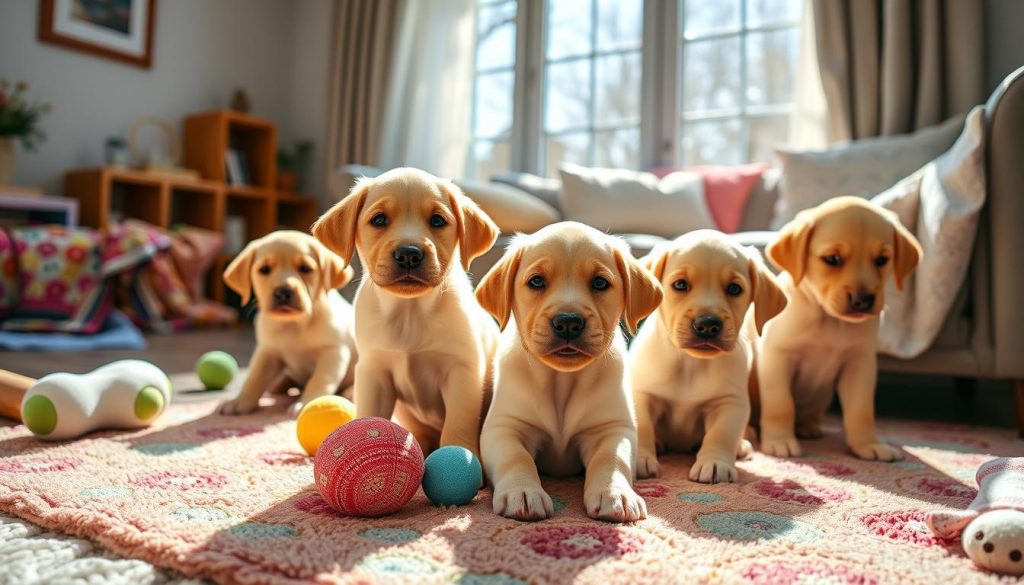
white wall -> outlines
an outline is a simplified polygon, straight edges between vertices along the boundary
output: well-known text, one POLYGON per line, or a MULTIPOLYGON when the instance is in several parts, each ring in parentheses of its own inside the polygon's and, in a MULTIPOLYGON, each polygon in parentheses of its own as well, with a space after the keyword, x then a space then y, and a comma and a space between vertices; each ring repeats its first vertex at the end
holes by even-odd
POLYGON ((1024 4, 1023 0, 987 0, 987 52, 988 68, 986 77, 989 90, 993 90, 1007 74, 1024 65, 1024 4))
MULTIPOLYGON (((178 125, 186 114, 225 107, 235 86, 247 88, 253 104, 253 113, 289 126, 293 110, 300 112, 295 119, 303 119, 301 101, 306 98, 324 100, 319 88, 307 95, 293 97, 291 76, 296 14, 302 14, 310 0, 295 3, 278 0, 174 0, 159 2, 152 68, 147 70, 37 41, 38 0, 0 0, 0 77, 26 81, 32 85, 32 95, 54 104, 55 109, 42 123, 48 139, 34 154, 18 151, 14 181, 18 184, 43 186, 48 193, 63 193, 63 172, 73 168, 102 165, 104 140, 111 135, 126 136, 134 120, 143 115, 158 115, 178 125)), ((293 131, 282 126, 282 136, 293 136, 293 131)))

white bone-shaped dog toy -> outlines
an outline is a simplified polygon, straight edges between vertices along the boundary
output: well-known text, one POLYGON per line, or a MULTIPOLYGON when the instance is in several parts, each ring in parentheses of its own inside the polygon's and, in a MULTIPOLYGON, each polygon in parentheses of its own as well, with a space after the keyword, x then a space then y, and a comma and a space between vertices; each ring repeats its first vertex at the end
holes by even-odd
POLYGON ((148 426, 161 414, 170 402, 172 389, 168 376, 157 366, 143 360, 123 360, 108 364, 86 374, 56 373, 42 377, 27 389, 21 402, 21 418, 30 431, 42 439, 59 440, 77 437, 91 431, 104 428, 133 429, 148 426))
POLYGON ((1024 575, 1024 457, 997 458, 987 462, 978 469, 976 478, 979 485, 979 493, 966 510, 954 512, 929 512, 924 521, 937 536, 948 539, 955 538, 959 533, 964 551, 975 564, 986 570, 1017 576, 1024 575))

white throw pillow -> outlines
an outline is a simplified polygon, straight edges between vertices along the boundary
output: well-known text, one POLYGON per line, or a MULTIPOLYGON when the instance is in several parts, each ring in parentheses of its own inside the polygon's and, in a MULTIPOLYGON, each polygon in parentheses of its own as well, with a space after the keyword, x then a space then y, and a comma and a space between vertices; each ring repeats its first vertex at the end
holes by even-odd
POLYGON ((778 229, 795 217, 798 212, 818 205, 833 197, 850 195, 868 198, 890 187, 949 149, 962 131, 965 117, 961 115, 935 126, 923 129, 911 134, 863 139, 825 150, 799 152, 782 149, 775 150, 783 171, 771 228, 778 229))
POLYGON ((454 181, 461 189, 482 208, 498 226, 503 234, 511 234, 517 232, 532 232, 561 219, 558 211, 537 197, 514 187, 498 183, 463 179, 454 181))
POLYGON ((681 171, 672 173, 659 180, 654 174, 618 169, 588 168, 565 163, 560 170, 562 181, 562 208, 566 219, 588 224, 598 229, 619 233, 647 233, 671 238, 693 230, 715 227, 704 197, 703 179, 699 173, 681 171))

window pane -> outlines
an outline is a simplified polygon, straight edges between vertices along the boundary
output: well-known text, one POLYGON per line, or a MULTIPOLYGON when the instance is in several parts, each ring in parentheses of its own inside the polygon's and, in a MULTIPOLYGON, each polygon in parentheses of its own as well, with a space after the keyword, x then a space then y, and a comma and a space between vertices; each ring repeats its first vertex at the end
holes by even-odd
POLYGON ((507 133, 511 127, 513 115, 513 97, 514 75, 513 71, 507 71, 480 75, 476 79, 474 101, 474 137, 493 137, 507 133))
POLYGON ((760 105, 790 103, 793 98, 799 43, 799 29, 794 28, 777 31, 760 33, 750 33, 747 40, 748 85, 746 95, 749 104, 760 105))
POLYGON ((683 0, 685 8, 681 11, 682 27, 685 38, 693 38, 698 35, 729 30, 738 30, 740 26, 740 0, 683 0))
POLYGON ((771 162, 775 159, 774 151, 775 147, 786 143, 788 135, 789 123, 789 117, 784 115, 765 117, 753 117, 749 119, 748 124, 750 139, 748 155, 748 160, 752 162, 771 162))
POLYGON ((587 126, 590 98, 590 63, 587 59, 549 65, 546 69, 545 100, 545 130, 555 132, 568 128, 577 128, 587 126))
POLYGON ((590 134, 582 132, 547 137, 545 145, 545 164, 548 176, 557 177, 559 166, 565 162, 587 165, 589 164, 589 153, 590 134))
POLYGON ((476 65, 478 70, 492 69, 498 67, 510 67, 514 64, 515 56, 515 23, 517 3, 513 0, 490 5, 481 5, 477 14, 477 42, 476 65))
POLYGON ((801 18, 804 0, 747 0, 747 20, 748 26, 759 26, 783 22, 795 22, 801 18))
POLYGON ((615 168, 639 169, 639 151, 640 143, 639 130, 635 128, 620 130, 595 133, 595 166, 615 168))
POLYGON ((510 148, 507 140, 497 141, 479 141, 473 144, 472 159, 472 164, 469 170, 473 177, 484 180, 488 179, 496 173, 508 171, 510 167, 510 148))
POLYGON ((689 42, 684 44, 682 77, 683 111, 688 112, 739 108, 741 95, 740 44, 739 36, 724 39, 689 42))
POLYGON ((641 64, 641 53, 630 53, 606 56, 596 59, 596 85, 595 124, 611 124, 638 123, 640 118, 641 64))
POLYGON ((591 52, 593 6, 591 0, 548 0, 548 24, 546 34, 547 43, 546 54, 548 59, 555 59, 570 56, 587 54, 591 52))
POLYGON ((640 47, 642 38, 642 22, 643 2, 638 0, 598 0, 598 20, 597 43, 599 51, 633 48, 640 47))
POLYGON ((739 119, 728 119, 726 120, 702 121, 691 122, 683 124, 682 133, 682 141, 683 163, 687 166, 707 164, 719 164, 723 165, 743 163, 742 132, 742 126, 739 119))

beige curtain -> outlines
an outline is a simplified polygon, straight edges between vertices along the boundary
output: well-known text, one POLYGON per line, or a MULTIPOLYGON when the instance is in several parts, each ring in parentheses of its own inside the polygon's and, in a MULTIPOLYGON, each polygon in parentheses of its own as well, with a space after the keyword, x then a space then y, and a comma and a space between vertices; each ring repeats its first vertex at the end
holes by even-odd
POLYGON ((828 140, 835 141, 904 133, 935 124, 953 115, 964 112, 984 100, 984 2, 972 0, 812 0, 818 66, 827 108, 826 125, 828 140))
POLYGON ((333 28, 327 160, 328 185, 333 172, 340 166, 347 164, 377 165, 387 89, 397 41, 398 23, 403 0, 335 0, 333 10, 333 28))

